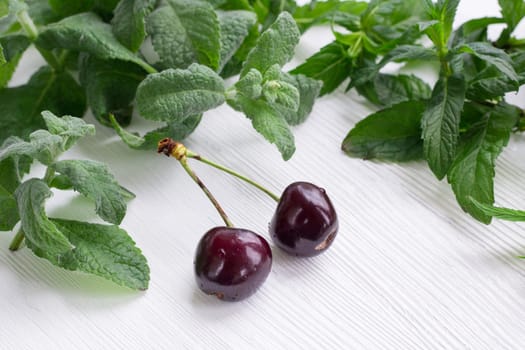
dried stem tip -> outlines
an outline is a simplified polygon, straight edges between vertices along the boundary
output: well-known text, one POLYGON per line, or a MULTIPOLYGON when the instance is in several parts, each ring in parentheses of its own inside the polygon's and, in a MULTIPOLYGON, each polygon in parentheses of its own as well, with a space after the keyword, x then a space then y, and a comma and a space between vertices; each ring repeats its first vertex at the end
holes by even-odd
POLYGON ((177 142, 170 138, 166 138, 159 141, 157 151, 167 156, 172 156, 178 160, 180 160, 187 155, 187 150, 185 146, 181 143, 177 142))

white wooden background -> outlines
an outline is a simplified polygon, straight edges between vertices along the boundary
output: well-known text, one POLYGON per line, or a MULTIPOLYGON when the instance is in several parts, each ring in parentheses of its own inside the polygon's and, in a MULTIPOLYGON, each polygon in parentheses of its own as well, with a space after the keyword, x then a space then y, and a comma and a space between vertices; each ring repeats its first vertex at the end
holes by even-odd
MULTIPOLYGON (((97 125, 97 136, 82 141, 66 158, 87 158, 107 162, 121 182, 137 194, 123 223, 142 249, 151 266, 151 283, 148 292, 131 292, 95 277, 62 271, 37 258, 26 249, 13 254, 6 249, 14 233, 0 233, 0 349, 310 349, 525 349, 525 262, 515 257, 525 252, 525 224, 497 222, 485 227, 461 212, 447 183, 436 181, 423 163, 385 164, 348 158, 340 150, 340 144, 349 129, 373 108, 356 94, 338 92, 319 100, 308 122, 294 129, 298 151, 290 162, 283 162, 276 150, 253 131, 248 119, 226 107, 207 113, 199 129, 186 141, 190 148, 251 176, 279 192, 291 181, 308 180, 325 187, 339 212, 340 232, 329 252, 312 259, 293 259, 274 249, 273 272, 258 293, 241 303, 224 303, 201 293, 195 286, 192 268, 194 250, 201 234, 222 221, 200 191, 173 160, 153 153, 128 150, 108 129, 97 125)), ((262 194, 213 169, 195 163, 195 169, 220 200, 236 225, 267 235, 267 226, 276 205, 262 194)), ((496 185, 497 203, 524 209, 525 137, 517 134, 498 162, 496 185)), ((94 220, 93 207, 87 200, 57 192, 48 209, 52 215, 94 220)), ((462 0, 457 22, 483 15, 498 15, 497 0, 462 0)), ((298 58, 305 58, 331 39, 329 31, 321 29, 308 33, 298 49, 298 58)), ((24 59, 17 74, 16 84, 25 81, 41 62, 35 52, 24 59)), ((138 122, 133 127, 139 131, 146 126, 138 122)), ((519 95, 511 98, 525 106, 519 95)))

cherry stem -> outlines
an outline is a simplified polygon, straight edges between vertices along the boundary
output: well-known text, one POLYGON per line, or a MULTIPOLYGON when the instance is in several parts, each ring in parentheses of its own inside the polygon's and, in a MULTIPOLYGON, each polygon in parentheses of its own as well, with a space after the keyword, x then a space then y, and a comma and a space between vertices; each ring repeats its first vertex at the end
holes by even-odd
POLYGON ((269 190, 258 183, 245 176, 240 174, 233 170, 224 166, 214 162, 195 153, 189 150, 186 150, 186 156, 204 163, 222 171, 235 177, 253 186, 266 194, 274 200, 274 201, 279 202, 280 198, 275 194, 269 190))
POLYGON ((227 227, 234 227, 233 223, 232 223, 219 203, 216 199, 211 192, 197 175, 189 165, 187 161, 186 150, 185 146, 180 143, 177 143, 170 139, 166 139, 159 142, 158 152, 163 153, 168 156, 172 156, 179 161, 181 165, 187 173, 192 179, 201 189, 205 194, 211 202, 223 220, 227 227))

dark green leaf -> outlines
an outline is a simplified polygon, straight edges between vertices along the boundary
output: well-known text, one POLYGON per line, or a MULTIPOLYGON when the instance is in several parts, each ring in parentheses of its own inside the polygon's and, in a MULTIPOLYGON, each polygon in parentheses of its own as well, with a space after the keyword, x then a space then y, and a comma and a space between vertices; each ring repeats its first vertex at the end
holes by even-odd
POLYGON ((48 0, 50 6, 56 14, 65 17, 84 12, 88 11, 92 9, 94 5, 94 0, 77 0, 73 1, 69 0, 48 0))
POLYGON ((472 205, 485 215, 488 217, 492 217, 503 220, 510 221, 520 222, 525 221, 525 211, 513 209, 498 207, 491 205, 485 204, 478 201, 472 197, 469 198, 472 203, 472 205))
POLYGON ((49 110, 58 115, 71 114, 79 116, 83 116, 85 109, 85 99, 83 91, 70 74, 66 72, 57 73, 48 67, 44 67, 35 73, 27 84, 20 87, 0 89, 0 124, 0 142, 3 142, 8 136, 15 135, 26 139, 30 133, 35 130, 44 128, 44 121, 40 115, 41 110, 49 110))
POLYGON ((525 4, 523 0, 498 0, 499 4, 501 8, 501 11, 503 18, 508 25, 511 33, 514 30, 525 15, 525 4))
POLYGON ((12 193, 11 193, 0 185, 0 231, 9 231, 13 229, 13 228, 19 220, 19 217, 17 203, 12 193))
POLYGON ((503 23, 503 19, 495 17, 484 17, 470 20, 462 24, 453 34, 452 47, 460 46, 463 43, 486 41, 487 39, 487 30, 489 25, 503 23))
POLYGON ((491 222, 491 217, 472 204, 471 197, 482 203, 491 205, 494 201, 494 186, 493 179, 495 175, 495 163, 496 159, 508 142, 512 129, 516 125, 520 112, 517 108, 507 105, 502 105, 482 116, 479 122, 475 124, 463 138, 462 143, 455 160, 449 171, 448 178, 458 202, 462 208, 478 220, 487 224, 491 222))
POLYGON ((0 37, 0 48, 3 49, 1 54, 3 57, 5 62, 2 65, 0 62, 0 88, 6 87, 11 78, 14 73, 23 54, 30 44, 29 40, 26 36, 20 35, 10 35, 6 36, 0 37))
POLYGON ((256 46, 250 51, 241 71, 241 76, 244 76, 252 68, 259 70, 263 75, 269 67, 277 64, 281 67, 286 63, 290 61, 294 54, 295 48, 299 41, 300 35, 299 31, 295 22, 289 13, 283 12, 278 17, 274 23, 262 34, 258 41, 256 46))
POLYGON ((464 79, 460 76, 451 76, 449 77, 441 77, 434 88, 432 95, 422 119, 422 134, 424 141, 424 154, 430 168, 438 179, 442 179, 446 175, 456 156, 456 152, 459 134, 459 127, 461 112, 464 103, 466 88, 464 79))
POLYGON ((343 141, 342 148, 348 155, 365 159, 376 159, 398 161, 405 161, 422 158, 421 120, 425 107, 425 103, 421 101, 408 101, 393 106, 370 115, 356 124, 343 141))
POLYGON ((48 25, 40 34, 37 41, 37 45, 47 49, 61 48, 89 53, 102 59, 114 59, 132 62, 137 64, 147 70, 151 70, 145 62, 124 46, 116 39, 112 32, 111 25, 104 23, 100 17, 93 13, 83 13, 68 17, 58 22, 48 25))
POLYGON ((462 45, 459 49, 462 52, 472 54, 481 59, 492 65, 493 65, 510 79, 516 82, 516 88, 518 83, 518 78, 517 74, 512 65, 512 60, 505 51, 494 47, 494 46, 489 43, 483 42, 475 42, 462 45))
POLYGON ((459 4, 459 0, 439 0, 434 5, 431 0, 425 0, 425 4, 427 8, 427 13, 430 20, 437 21, 424 30, 425 32, 437 47, 445 47, 452 31, 452 28, 457 8, 459 4))
POLYGON ((111 226, 59 219, 52 219, 52 222, 75 247, 74 256, 77 264, 76 269, 105 278, 123 286, 138 290, 144 290, 148 288, 150 271, 146 259, 128 234, 117 226, 111 226))
POLYGON ((137 106, 142 116, 148 119, 160 121, 173 122, 180 122, 193 115, 197 115, 222 104, 225 100, 223 79, 219 76, 211 69, 203 65, 193 64, 187 70, 175 69, 169 69, 157 74, 151 74, 140 84, 137 93, 137 106))
POLYGON ((68 240, 53 223, 47 217, 45 211, 45 201, 53 195, 46 183, 38 179, 30 179, 20 185, 15 192, 15 196, 21 221, 21 228, 24 233, 27 246, 38 256, 46 259, 55 265, 73 270, 76 268, 72 244, 68 240))
POLYGON ((97 214, 106 221, 115 224, 119 224, 125 216, 126 210, 126 202, 121 193, 121 188, 113 176, 109 171, 106 165, 97 162, 85 160, 65 160, 54 163, 53 167, 57 172, 68 177, 74 189, 95 202, 95 209, 97 214))
POLYGON ((337 42, 333 42, 322 48, 319 52, 318 52, 309 58, 302 64, 290 72, 292 74, 302 74, 309 77, 323 82, 323 86, 319 94, 323 95, 332 92, 346 79, 347 79, 352 68, 352 62, 346 53, 345 47, 341 44, 337 42))
POLYGON ((248 35, 243 42, 240 47, 230 60, 226 64, 223 68, 220 73, 224 78, 227 78, 236 75, 240 73, 244 62, 249 53, 255 46, 260 35, 259 31, 257 26, 253 26, 250 30, 248 35))
POLYGON ((114 16, 111 22, 114 35, 122 44, 134 52, 138 51, 146 36, 146 18, 153 9, 157 1, 155 0, 121 0, 118 4, 114 12, 114 16))
POLYGON ((413 75, 398 75, 378 74, 373 82, 368 83, 361 86, 357 87, 358 92, 366 97, 370 101, 375 104, 383 107, 387 107, 402 102, 412 100, 425 100, 431 97, 431 89, 424 81, 413 75))
POLYGON ((329 0, 327 1, 314 1, 297 8, 294 12, 293 16, 301 31, 302 32, 315 25, 323 23, 328 23, 332 21, 339 22, 343 17, 345 21, 359 21, 359 16, 364 12, 367 7, 367 3, 358 1, 351 1, 329 0))
POLYGON ((132 63, 114 60, 110 61, 101 60, 91 55, 86 54, 81 56, 80 61, 80 70, 79 77, 82 85, 85 89, 86 93, 87 101, 95 117, 104 125, 110 125, 109 114, 114 114, 121 125, 127 125, 131 121, 133 109, 132 105, 139 84, 145 77, 144 71, 139 67, 132 63))
POLYGON ((289 110, 281 112, 289 125, 297 125, 305 121, 305 120, 311 112, 313 108, 316 99, 319 95, 321 89, 322 83, 309 77, 299 74, 292 75, 284 73, 282 73, 281 78, 295 87, 299 93, 299 105, 297 111, 291 111, 289 110))

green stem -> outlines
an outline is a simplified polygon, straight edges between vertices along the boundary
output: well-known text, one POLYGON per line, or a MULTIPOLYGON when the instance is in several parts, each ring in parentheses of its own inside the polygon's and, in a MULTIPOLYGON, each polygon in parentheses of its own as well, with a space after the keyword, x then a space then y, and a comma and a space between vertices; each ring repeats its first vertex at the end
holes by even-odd
POLYGON ((187 158, 184 156, 178 159, 180 163, 185 170, 188 174, 193 180, 201 189, 212 203, 216 209, 223 220, 227 227, 235 227, 229 219, 225 212, 216 199, 205 185, 196 174, 190 167, 187 162, 187 158))
POLYGON ((50 167, 48 167, 44 176, 43 181, 47 183, 46 184, 50 185, 51 183, 54 178, 55 174, 55 170, 50 167))
POLYGON ((19 250, 25 238, 25 235, 22 229, 20 229, 15 236, 12 241, 9 247, 9 250, 14 251, 15 251, 19 250))
MULTIPOLYGON (((32 42, 34 42, 38 37, 39 33, 37 28, 33 21, 26 10, 23 10, 17 13, 17 17, 18 21, 32 42)), ((35 45, 36 48, 49 65, 59 72, 63 69, 52 52, 41 48, 35 45)))
POLYGON ((149 74, 153 74, 158 73, 158 70, 154 68, 154 67, 150 65, 146 62, 142 60, 140 61, 142 62, 136 62, 139 63, 142 68, 149 74))
POLYGON ((213 167, 231 175, 251 185, 260 190, 266 194, 274 200, 274 201, 279 202, 280 198, 275 194, 263 186, 247 177, 240 174, 231 169, 214 162, 195 153, 187 149, 186 156, 188 157, 197 160, 213 167))

